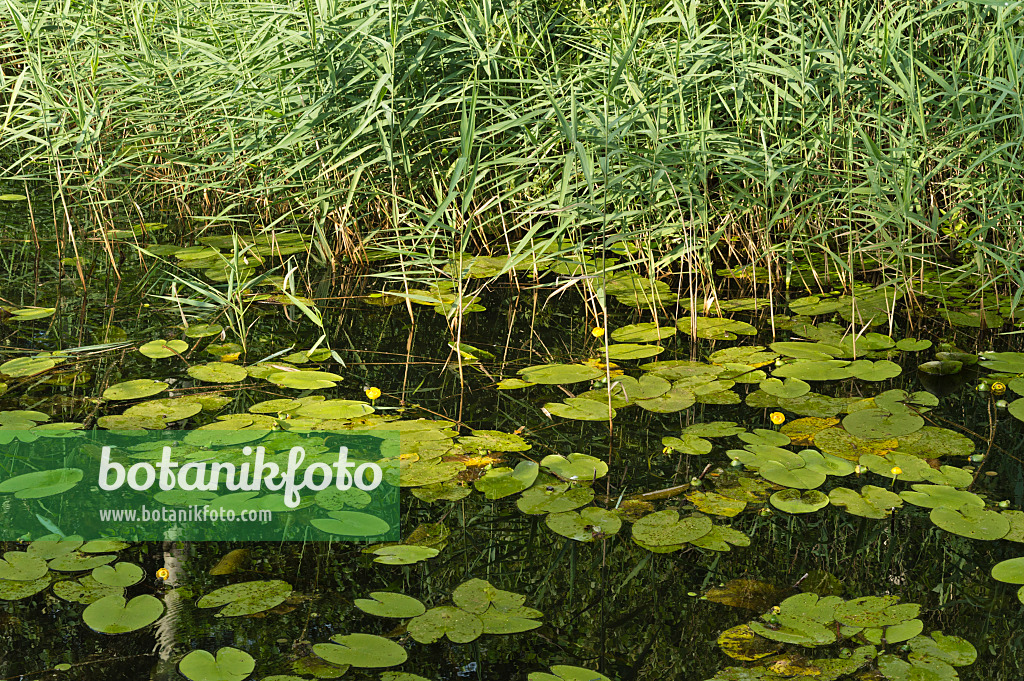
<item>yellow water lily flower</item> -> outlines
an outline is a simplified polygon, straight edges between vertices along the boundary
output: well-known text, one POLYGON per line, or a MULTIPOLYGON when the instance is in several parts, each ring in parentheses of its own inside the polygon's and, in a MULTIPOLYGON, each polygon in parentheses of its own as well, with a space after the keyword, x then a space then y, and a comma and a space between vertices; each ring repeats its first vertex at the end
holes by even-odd
POLYGON ((770 419, 773 424, 777 425, 781 425, 785 422, 786 418, 784 414, 780 412, 772 412, 770 415, 770 419))
POLYGON ((895 476, 899 476, 903 472, 901 468, 897 466, 895 466, 891 469, 891 473, 895 476))
POLYGON ((376 387, 367 387, 364 391, 368 399, 375 400, 380 397, 382 393, 380 389, 376 387))
POLYGON ((156 571, 156 577, 162 580, 166 580, 169 578, 170 574, 169 570, 165 568, 161 568, 156 571))
POLYGON ((996 396, 1000 396, 1006 392, 1006 385, 1001 382, 995 382, 991 384, 990 389, 991 393, 996 396))
POLYGON ((605 333, 605 329, 602 327, 594 327, 590 334, 596 338, 602 338, 605 333))

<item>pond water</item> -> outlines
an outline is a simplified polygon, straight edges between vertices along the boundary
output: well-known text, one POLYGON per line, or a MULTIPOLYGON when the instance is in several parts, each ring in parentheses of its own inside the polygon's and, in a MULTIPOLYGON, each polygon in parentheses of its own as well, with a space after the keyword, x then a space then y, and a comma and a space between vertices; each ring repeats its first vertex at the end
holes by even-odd
POLYGON ((389 469, 399 483, 401 549, 337 539, 313 526, 302 541, 154 541, 86 546, 52 536, 52 521, 6 543, 0 570, 0 678, 209 679, 381 678, 472 679, 1020 679, 1024 671, 1022 603, 1024 525, 1021 426, 1024 356, 1016 352, 1014 311, 992 305, 983 324, 967 287, 930 281, 914 312, 906 284, 789 292, 771 299, 749 280, 723 277, 716 301, 691 306, 671 276, 658 283, 622 271, 586 278, 570 255, 540 264, 540 284, 530 271, 499 275, 470 300, 501 260, 464 260, 466 276, 404 286, 353 267, 332 271, 307 265, 302 242, 284 234, 241 255, 231 237, 192 242, 154 232, 141 256, 130 233, 68 245, 34 241, 21 224, 5 228, 0 413, 7 453, 0 483, 5 514, 22 508, 44 517, 62 493, 18 496, 13 455, 47 427, 193 430, 219 421, 224 429, 401 431, 400 458, 389 469), (131 380, 165 383, 158 393, 136 396, 131 380), (111 555, 107 574, 80 560, 111 555), (274 259, 295 247, 288 265, 273 271, 274 259), (278 278, 239 288, 264 271, 278 278), (242 591, 201 599, 235 583, 242 591), (449 315, 462 289, 464 314, 449 315))

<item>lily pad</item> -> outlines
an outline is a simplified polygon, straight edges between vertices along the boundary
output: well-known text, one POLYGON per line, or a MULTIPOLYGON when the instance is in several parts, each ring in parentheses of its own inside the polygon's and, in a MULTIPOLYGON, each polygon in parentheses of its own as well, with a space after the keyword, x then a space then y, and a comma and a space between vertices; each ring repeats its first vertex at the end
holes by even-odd
POLYGON ((260 580, 233 584, 216 590, 199 599, 197 606, 201 608, 212 608, 224 606, 217 614, 218 617, 248 615, 269 610, 283 603, 292 592, 292 586, 283 580, 260 580))
POLYGON ((578 512, 572 511, 560 513, 552 513, 546 516, 545 523, 555 533, 573 540, 581 542, 591 542, 599 538, 617 533, 621 526, 621 519, 612 512, 596 507, 586 507, 578 512))
POLYGON ((116 384, 107 388, 102 395, 104 399, 111 400, 124 400, 139 399, 152 396, 164 391, 169 387, 169 383, 153 379, 137 379, 116 384))
POLYGON ((564 665, 555 665, 551 667, 551 674, 540 672, 533 672, 528 675, 528 681, 611 681, 608 677, 595 671, 579 667, 564 665))
POLYGON ((1020 557, 1003 561, 995 565, 992 569, 991 573, 993 578, 998 581, 1005 583, 1019 585, 1024 584, 1024 557, 1020 557))
POLYGON ((522 380, 536 384, 554 385, 569 384, 597 379, 605 375, 605 371, 589 365, 577 364, 548 364, 529 367, 518 372, 522 376, 522 380))
POLYGON ((60 494, 73 488, 82 480, 84 473, 81 469, 73 468, 65 468, 52 470, 38 471, 17 476, 3 481, 0 485, 0 493, 7 494, 13 493, 16 498, 23 499, 37 499, 60 494))
POLYGON ((87 606, 82 615, 86 624, 95 631, 106 634, 117 634, 131 632, 145 627, 155 622, 163 614, 164 608, 162 601, 150 595, 140 595, 128 601, 121 595, 111 595, 100 599, 87 606))
POLYGON ((48 574, 36 580, 30 581, 6 580, 0 580, 0 600, 11 601, 18 600, 32 596, 47 588, 51 582, 51 576, 48 574))
POLYGON ((696 316, 694 317, 684 317, 677 320, 676 325, 679 330, 686 334, 701 338, 717 340, 735 340, 738 335, 756 335, 757 331, 755 327, 745 322, 730 319, 696 316))
POLYGON ((139 347, 138 349, 140 353, 152 359, 160 359, 173 357, 185 352, 189 349, 189 344, 181 340, 164 340, 160 339, 151 341, 139 347))
POLYGON ((288 371, 272 373, 265 379, 278 386, 301 390, 321 389, 335 387, 338 381, 344 380, 342 376, 330 372, 298 370, 300 371, 288 371))
POLYGON ((977 658, 977 651, 971 643, 962 638, 954 636, 946 636, 941 631, 932 632, 931 637, 919 636, 911 639, 908 644, 911 648, 910 659, 915 660, 929 660, 940 661, 953 666, 967 666, 973 664, 977 658))
POLYGON ((646 515, 634 524, 632 530, 633 538, 645 546, 662 547, 675 546, 698 539, 711 531, 713 524, 709 517, 701 515, 685 518, 680 518, 676 510, 667 509, 646 515))
POLYGON ((48 568, 45 561, 26 552, 8 551, 0 562, 0 579, 11 581, 35 581, 47 574, 48 568))
POLYGON ((802 396, 810 392, 810 385, 804 381, 797 378, 789 378, 784 381, 777 378, 769 378, 759 383, 759 388, 766 393, 775 397, 784 398, 794 398, 802 396))
POLYGON ((545 468, 555 475, 564 480, 572 481, 589 482, 602 477, 608 472, 608 467, 605 462, 593 456, 577 453, 571 453, 566 457, 556 454, 549 455, 543 458, 540 463, 541 467, 545 468))
POLYGON ((973 539, 984 540, 994 540, 1001 539, 1009 532, 1010 526, 1006 518, 996 512, 984 510, 968 504, 956 509, 940 506, 932 509, 929 516, 933 523, 947 531, 973 539))
POLYGON ((476 639, 483 633, 483 624, 480 618, 476 615, 455 607, 447 606, 442 606, 428 609, 424 614, 410 620, 406 626, 409 635, 418 642, 426 644, 433 643, 445 636, 454 643, 467 643, 476 639))
POLYGON ((155 418, 168 422, 179 421, 195 415, 202 411, 202 404, 197 400, 190 397, 172 398, 151 400, 133 405, 124 411, 124 415, 130 417, 155 418))
POLYGON ((0 374, 15 378, 32 376, 50 370, 56 366, 57 360, 50 357, 22 357, 0 364, 0 374))
POLYGON ((231 647, 225 647, 218 650, 216 656, 205 650, 194 650, 183 657, 178 667, 181 674, 192 681, 243 681, 255 670, 255 661, 253 657, 241 650, 231 647))
POLYGON ((346 635, 336 635, 331 637, 332 643, 313 644, 313 652, 319 657, 337 666, 348 665, 359 668, 381 668, 399 665, 405 662, 407 658, 406 651, 399 644, 382 637, 369 634, 357 633, 346 635))
POLYGON ((88 605, 102 598, 112 595, 124 596, 125 590, 122 586, 109 585, 98 582, 91 576, 86 575, 77 580, 65 580, 57 581, 53 586, 53 593, 64 600, 88 605))
POLYGON ((853 515, 869 518, 880 519, 888 517, 893 510, 902 506, 903 501, 899 495, 880 487, 866 485, 858 492, 847 488, 839 487, 829 491, 829 497, 832 505, 845 507, 847 511, 853 515))
POLYGON ((711 452, 713 447, 710 441, 692 434, 685 433, 678 437, 667 436, 662 438, 662 445, 667 448, 673 451, 685 454, 698 456, 707 454, 711 452))
POLYGON ((773 494, 770 499, 770 503, 776 508, 787 513, 795 514, 810 513, 816 512, 830 503, 828 496, 817 490, 786 489, 773 494))
POLYGON ((119 562, 113 565, 106 565, 95 568, 92 573, 92 578, 100 584, 118 587, 128 587, 138 583, 144 578, 144 572, 142 568, 136 564, 124 562, 119 562))
POLYGON ((369 614, 382 617, 395 618, 412 618, 423 614, 426 610, 425 606, 417 599, 404 594, 389 592, 372 592, 369 599, 356 599, 354 603, 357 608, 369 614))
POLYGON ((645 322, 626 326, 613 330, 610 335, 613 340, 619 343, 642 343, 655 342, 669 338, 676 334, 677 330, 674 326, 660 326, 652 322, 645 322))
POLYGON ((524 492, 522 496, 517 500, 517 507, 524 513, 531 515, 572 511, 589 503, 593 500, 595 494, 592 487, 583 485, 560 489, 555 485, 535 485, 524 492))
POLYGON ((923 428, 925 422, 923 418, 913 413, 900 413, 892 414, 882 409, 870 408, 853 412, 843 419, 843 428, 856 437, 864 439, 882 439, 897 438, 911 434, 923 428))
POLYGON ((857 627, 880 627, 896 625, 918 617, 921 606, 913 603, 899 604, 896 596, 868 596, 850 600, 836 606, 834 613, 835 620, 844 624, 857 627))
POLYGON ((734 517, 745 509, 747 502, 729 497, 715 492, 694 492, 685 497, 699 510, 708 514, 729 517, 734 517))
POLYGON ((546 403, 543 408, 553 415, 568 419, 590 421, 606 421, 615 417, 616 411, 605 404, 589 399, 576 397, 578 398, 568 398, 562 403, 546 403))
POLYGON ((376 549, 372 553, 377 556, 373 562, 390 565, 409 565, 424 561, 439 555, 438 549, 422 546, 399 544, 376 549))
POLYGON ((772 374, 777 377, 799 379, 805 381, 829 381, 846 379, 853 376, 853 371, 849 368, 850 362, 843 360, 797 360, 791 363, 775 369, 772 374))
POLYGON ((630 360, 643 359, 656 356, 665 350, 662 346, 640 344, 634 343, 619 343, 608 346, 606 357, 610 360, 630 360))
POLYGON ((211 383, 234 383, 239 382, 248 377, 248 373, 245 368, 237 365, 221 362, 211 362, 201 365, 194 365, 188 368, 187 373, 192 377, 200 381, 211 383))
POLYGON ((537 477, 539 470, 538 464, 532 461, 521 461, 514 469, 506 467, 495 468, 486 471, 482 477, 475 481, 474 485, 480 491, 484 493, 487 499, 494 500, 506 497, 526 490, 533 484, 537 477))

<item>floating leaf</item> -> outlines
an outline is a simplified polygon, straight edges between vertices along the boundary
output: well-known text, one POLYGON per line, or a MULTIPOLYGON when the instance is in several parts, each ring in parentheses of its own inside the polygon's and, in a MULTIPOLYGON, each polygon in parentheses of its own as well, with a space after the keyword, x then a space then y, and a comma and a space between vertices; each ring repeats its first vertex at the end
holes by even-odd
POLYGON ((400 544, 379 548, 371 552, 378 557, 373 562, 391 565, 409 565, 424 561, 439 554, 439 550, 429 547, 400 544))
POLYGON ((155 395, 167 389, 170 385, 165 382, 153 379, 138 379, 120 383, 107 388, 102 395, 104 399, 111 400, 123 400, 138 399, 155 395))
POLYGON ((702 537, 711 531, 713 525, 711 519, 703 515, 681 518, 675 510, 668 509, 649 514, 640 519, 633 525, 632 534, 634 539, 643 546, 664 547, 680 545, 702 537))
POLYGON ((194 650, 183 657, 178 668, 181 674, 192 681, 244 681, 255 669, 255 659, 245 652, 232 647, 223 647, 218 650, 216 656, 205 650, 194 650))
POLYGON ((912 650, 909 657, 913 660, 931 660, 943 662, 952 666, 967 666, 973 664, 977 657, 977 651, 971 643, 960 637, 947 636, 938 631, 932 633, 930 637, 920 636, 911 639, 908 644, 912 650))
POLYGON ((793 398, 802 396, 810 392, 810 385, 804 381, 796 378, 789 378, 784 381, 777 378, 769 378, 760 382, 759 389, 772 396, 782 398, 793 398))
POLYGON ((147 626, 159 619, 165 609, 161 600, 149 595, 139 595, 127 602, 122 595, 111 595, 100 599, 87 606, 82 615, 86 624, 95 631, 106 634, 115 634, 131 632, 147 626))
POLYGON ((808 490, 788 489, 777 492, 771 496, 770 501, 773 506, 782 511, 793 514, 812 513, 823 508, 829 504, 829 496, 817 490, 808 490))
POLYGON ((621 519, 612 512, 596 507, 587 507, 578 512, 572 511, 557 513, 552 513, 546 516, 545 522, 549 529, 560 535, 579 542, 590 542, 607 535, 612 535, 618 532, 621 526, 621 519))
POLYGON ((356 599, 354 603, 357 608, 369 614, 382 617, 395 618, 409 618, 416 617, 424 613, 426 609, 422 602, 410 596, 398 593, 386 592, 372 592, 369 599, 356 599))
POLYGON ((97 582, 101 584, 117 587, 128 587, 138 583, 144 578, 144 571, 137 565, 125 562, 120 562, 113 565, 106 565, 95 568, 92 573, 92 578, 97 582))
POLYGON ((902 506, 903 501, 899 495, 885 489, 869 485, 865 485, 859 493, 853 490, 841 487, 835 488, 828 493, 832 505, 844 507, 850 514, 868 518, 880 519, 888 517, 894 509, 902 506))
POLYGON ((42 373, 55 367, 58 361, 53 358, 49 357, 22 357, 0 364, 0 374, 9 376, 13 378, 27 377, 42 373))
POLYGON ((572 453, 566 457, 556 454, 548 455, 541 460, 540 465, 564 480, 575 481, 592 481, 602 477, 608 472, 608 467, 605 462, 593 456, 577 453, 572 453))
POLYGON ((531 515, 572 511, 591 502, 595 494, 591 486, 577 486, 566 489, 551 485, 535 485, 526 491, 517 501, 517 507, 524 513, 531 515))
POLYGON ((152 340, 138 348, 140 353, 152 359, 160 359, 173 357, 185 352, 189 349, 188 343, 180 340, 152 340))
POLYGON ((48 568, 45 561, 26 552, 8 551, 0 562, 0 579, 11 581, 35 581, 47 574, 48 568))
POLYGON ((778 652, 781 646, 777 643, 769 641, 758 635, 745 623, 722 632, 717 639, 717 643, 724 653, 735 659, 746 661, 751 661, 763 658, 778 652))
POLYGON ((610 360, 630 360, 643 359, 658 355, 665 350, 662 346, 650 345, 631 343, 619 343, 608 346, 606 357, 610 360))
POLYGON ((196 365, 190 366, 187 370, 188 375, 200 381, 211 383, 234 383, 239 382, 248 377, 248 373, 245 368, 237 365, 221 362, 210 362, 203 365, 196 365))
POLYGON ((404 663, 407 658, 406 651, 398 644, 383 637, 367 634, 358 633, 347 635, 336 635, 331 637, 332 643, 313 644, 313 652, 322 659, 339 666, 348 665, 359 668, 380 668, 394 666, 404 663))
POLYGON ((619 343, 641 343, 656 342, 674 336, 677 330, 672 326, 659 326, 652 322, 648 322, 630 325, 616 329, 609 334, 613 340, 619 343))
POLYGON ((556 665, 551 667, 552 674, 537 672, 533 672, 528 675, 528 681, 611 681, 609 678, 595 671, 579 667, 564 665, 556 665))
POLYGON ((699 510, 705 513, 713 515, 718 515, 726 517, 734 517, 744 510, 747 504, 746 501, 734 499, 715 492, 703 493, 705 492, 696 492, 688 494, 686 498, 699 510))
POLYGON ((455 607, 447 606, 442 606, 428 609, 424 614, 410 620, 406 626, 408 632, 416 641, 426 644, 432 643, 446 636, 454 643, 467 643, 476 639, 483 633, 483 624, 480 618, 476 615, 455 607))
POLYGON ((906 352, 916 352, 926 350, 932 346, 932 341, 925 339, 917 340, 913 338, 905 338, 896 342, 895 347, 900 350, 906 352))
POLYGON ((892 414, 882 409, 873 408, 856 411, 843 418, 843 426, 850 434, 863 439, 880 439, 897 438, 911 434, 921 429, 925 422, 923 418, 913 413, 900 413, 892 414))
POLYGON ((343 377, 335 373, 318 371, 286 371, 269 374, 265 379, 281 387, 303 390, 319 389, 335 387, 338 381, 343 381, 343 377))
POLYGON ((1008 533, 1010 528, 1008 520, 998 513, 981 509, 971 505, 964 505, 957 509, 941 506, 933 508, 929 516, 932 522, 941 528, 950 532, 973 539, 984 540, 995 540, 1000 539, 1008 533))
POLYGON ((700 338, 719 340, 735 340, 738 335, 756 335, 757 331, 755 327, 745 322, 722 318, 714 318, 699 316, 693 317, 684 317, 677 320, 676 325, 678 329, 684 333, 700 338))
POLYGON ((597 379, 605 375, 604 371, 591 365, 575 364, 548 364, 529 367, 518 372, 524 381, 536 384, 554 385, 559 384, 569 384, 597 379))
POLYGON ((568 398, 562 403, 545 403, 544 408, 551 414, 564 418, 576 420, 595 421, 606 421, 615 417, 616 411, 605 404, 587 398, 568 398))
POLYGON ((0 493, 7 494, 13 493, 16 498, 23 499, 29 499, 42 498, 62 493, 73 488, 82 480, 84 473, 81 469, 73 468, 38 471, 20 475, 3 481, 0 485, 0 493))
POLYGON ((662 445, 665 447, 677 452, 690 455, 702 455, 710 453, 713 447, 711 442, 705 439, 689 433, 685 433, 678 437, 667 436, 662 438, 662 445))
POLYGON ((526 490, 533 484, 537 477, 539 470, 538 464, 532 461, 521 461, 514 469, 505 467, 495 468, 486 471, 482 477, 475 481, 474 486, 480 491, 484 493, 487 499, 494 500, 506 497, 526 490))
POLYGON ((196 604, 201 608, 212 608, 224 606, 217 614, 218 617, 248 615, 269 610, 284 602, 292 591, 291 585, 281 580, 263 580, 238 583, 220 588, 202 597, 196 604))
POLYGON ((202 404, 196 399, 189 397, 173 398, 151 400, 133 405, 124 411, 124 416, 130 417, 155 418, 167 422, 177 421, 189 418, 202 411, 202 404))
POLYGON ((850 362, 843 360, 798 360, 778 368, 773 371, 774 376, 779 377, 800 379, 806 381, 829 381, 846 379, 853 376, 853 371, 849 368, 850 362))

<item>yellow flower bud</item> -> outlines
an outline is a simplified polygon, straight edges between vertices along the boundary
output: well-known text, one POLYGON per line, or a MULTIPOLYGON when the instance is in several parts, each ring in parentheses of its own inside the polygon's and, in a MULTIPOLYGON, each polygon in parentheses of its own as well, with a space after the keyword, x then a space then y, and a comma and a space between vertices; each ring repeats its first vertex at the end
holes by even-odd
POLYGON ((891 473, 895 476, 899 476, 903 472, 901 468, 897 466, 895 466, 891 469, 891 473))
POLYGON ((380 389, 376 387, 367 387, 364 391, 368 399, 375 400, 380 397, 382 393, 380 389))
POLYGON ((781 425, 785 422, 786 418, 784 414, 780 412, 772 412, 770 415, 770 419, 773 424, 777 425, 781 425))
POLYGON ((592 336, 596 338, 602 338, 605 333, 605 329, 602 327, 594 327, 591 332, 592 336))

